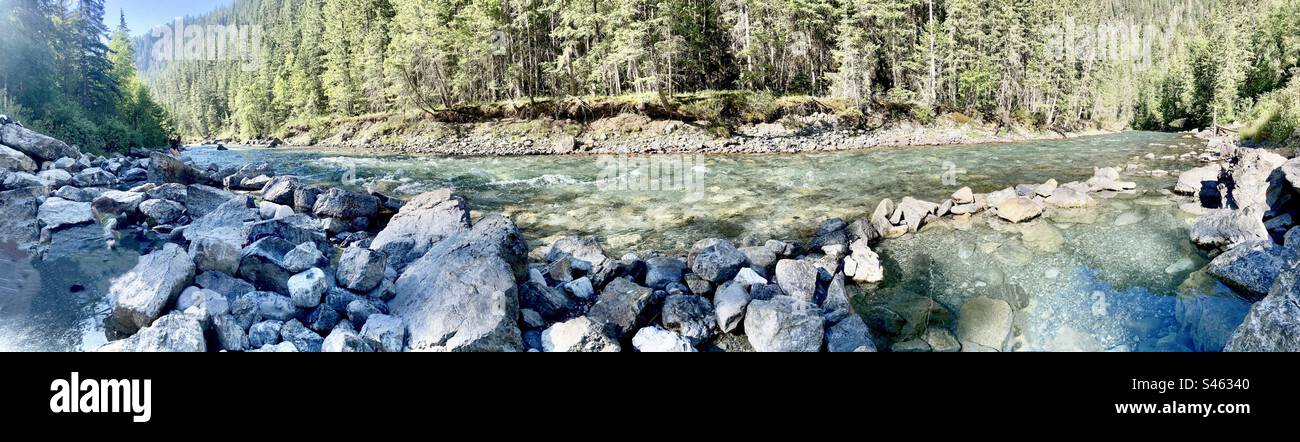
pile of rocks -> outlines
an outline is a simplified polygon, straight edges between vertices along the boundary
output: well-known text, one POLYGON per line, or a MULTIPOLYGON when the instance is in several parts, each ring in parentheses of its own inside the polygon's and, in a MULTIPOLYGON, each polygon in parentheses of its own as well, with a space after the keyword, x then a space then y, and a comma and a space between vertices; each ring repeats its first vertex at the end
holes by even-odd
POLYGON ((1197 135, 1208 139, 1218 161, 1184 172, 1180 177, 1174 192, 1192 197, 1194 201, 1188 203, 1199 215, 1189 226, 1190 239, 1214 257, 1207 269, 1208 273, 1247 297, 1258 300, 1226 345, 1225 351, 1300 351, 1300 290, 1296 285, 1297 267, 1300 263, 1300 231, 1295 220, 1300 214, 1297 194, 1300 190, 1300 159, 1289 159, 1264 149, 1238 146, 1227 138, 1207 132, 1197 135))

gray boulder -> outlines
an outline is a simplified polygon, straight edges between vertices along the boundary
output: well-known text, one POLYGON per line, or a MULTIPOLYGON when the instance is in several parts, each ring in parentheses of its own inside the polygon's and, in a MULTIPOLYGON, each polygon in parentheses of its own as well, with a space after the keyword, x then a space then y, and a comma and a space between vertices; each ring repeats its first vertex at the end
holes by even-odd
POLYGON ((1013 197, 1005 200, 995 206, 998 217, 1013 223, 1021 223, 1036 218, 1043 213, 1042 205, 1033 200, 1025 197, 1013 197))
POLYGON ((158 353, 199 353, 208 351, 203 326, 196 317, 177 312, 175 312, 158 319, 148 326, 139 330, 136 334, 125 340, 109 344, 114 349, 125 352, 158 353))
POLYGON ((686 270, 686 265, 680 259, 669 257, 657 257, 646 260, 647 266, 646 285, 651 288, 657 290, 662 290, 670 284, 674 283, 678 283, 682 281, 686 270))
POLYGON ((23 153, 0 144, 0 170, 6 170, 33 173, 38 170, 35 162, 29 157, 23 153))
POLYGON ((44 161, 53 161, 65 157, 80 157, 81 153, 76 149, 59 140, 49 137, 15 124, 2 124, 0 128, 0 144, 11 148, 37 160, 44 161))
POLYGON ((105 216, 111 216, 115 217, 124 216, 129 216, 135 212, 146 197, 143 193, 124 191, 109 190, 103 193, 92 202, 93 207, 98 214, 105 216))
POLYGON ((333 188, 319 196, 313 209, 313 213, 318 216, 347 219, 364 218, 372 219, 379 213, 379 200, 372 195, 333 188))
POLYGON ((853 315, 826 329, 826 340, 828 351, 838 353, 861 352, 873 352, 877 351, 868 326, 860 316, 853 315))
POLYGON ((1269 239, 1268 231, 1262 220, 1262 214, 1255 209, 1232 210, 1228 209, 1211 209, 1195 220, 1189 227, 1189 233, 1194 243, 1206 247, 1229 247, 1242 243, 1269 239))
POLYGON ((1174 192, 1185 195, 1201 195, 1217 193, 1217 188, 1220 176, 1223 170, 1222 166, 1218 164, 1211 164, 1205 166, 1194 168, 1184 172, 1179 175, 1177 183, 1174 188, 1174 192))
POLYGON ((811 303, 785 296, 777 296, 770 300, 756 300, 750 303, 745 320, 745 329, 748 341, 757 352, 817 352, 821 350, 824 337, 824 324, 820 308, 811 303))
POLYGON ((50 197, 39 207, 37 216, 44 231, 52 231, 67 227, 96 222, 91 209, 91 204, 69 201, 55 197, 50 197))
POLYGON ((595 237, 567 237, 556 241, 552 246, 546 257, 546 261, 553 262, 569 257, 573 261, 582 261, 594 268, 603 265, 608 259, 595 237))
POLYGON ((776 282, 787 296, 806 302, 815 302, 817 285, 819 272, 816 266, 812 261, 804 260, 783 260, 777 263, 775 275, 776 282))
POLYGON ((373 350, 385 352, 400 352, 404 350, 407 336, 407 328, 401 318, 382 314, 380 315, 371 315, 360 332, 361 336, 373 350))
POLYGON ((274 345, 280 342, 280 331, 285 323, 272 320, 259 322, 251 326, 248 334, 249 348, 261 348, 268 345, 274 345))
POLYGON ((392 218, 384 229, 372 241, 369 248, 383 253, 389 258, 389 264, 400 271, 409 264, 425 255, 431 247, 449 237, 470 230, 469 211, 463 198, 453 196, 448 188, 420 195, 409 202, 392 218))
POLYGON ((621 346, 608 325, 584 316, 565 322, 555 324, 542 333, 542 347, 545 352, 621 352, 621 346))
POLYGON ((290 278, 287 283, 288 292, 293 303, 296 307, 307 309, 313 308, 319 305, 325 292, 330 287, 325 272, 318 268, 312 268, 290 278))
POLYGON ((722 287, 714 297, 714 308, 717 325, 722 332, 729 333, 738 329, 743 322, 747 308, 751 301, 751 296, 749 290, 740 284, 729 284, 722 287))
POLYGON ((716 333, 718 323, 713 304, 705 297, 690 295, 676 295, 668 297, 663 306, 661 315, 663 327, 679 334, 695 344, 699 344, 712 338, 716 333))
POLYGON ((78 187, 107 187, 116 184, 118 180, 116 176, 109 172, 100 168, 90 168, 81 171, 72 177, 72 184, 78 187))
POLYGON ((316 244, 318 249, 326 249, 330 247, 325 229, 319 221, 303 214, 295 214, 265 221, 255 222, 247 226, 247 238, 251 241, 273 236, 282 238, 293 244, 301 244, 310 242, 316 244))
POLYGON ((417 350, 472 351, 523 351, 522 337, 517 322, 519 315, 519 299, 513 264, 523 259, 526 253, 518 229, 502 216, 483 220, 471 230, 438 242, 422 258, 411 264, 396 282, 394 289, 395 296, 389 303, 391 314, 404 320, 408 327, 410 349, 417 350))
POLYGON ((237 274, 241 258, 241 248, 237 245, 215 237, 202 237, 191 242, 189 252, 198 270, 205 272, 218 272, 230 275, 237 274))
POLYGON ((1207 268, 1209 274, 1219 279, 1229 286, 1257 296, 1265 296, 1274 283, 1275 279, 1286 261, 1296 259, 1296 251, 1274 245, 1270 239, 1239 244, 1211 261, 1207 268))
MULTIPOLYGON (((204 271, 195 278, 195 284, 199 287, 219 293, 232 302, 242 295, 248 293, 256 291, 256 288, 250 283, 234 277, 230 274, 219 271, 204 271)), ((238 249, 235 252, 236 263, 238 256, 238 249)), ((196 267, 201 268, 197 263, 196 258, 196 267)))
POLYGON ((249 338, 243 327, 238 322, 234 317, 228 314, 224 314, 212 318, 212 327, 213 331, 216 336, 221 349, 226 351, 239 352, 250 350, 249 338))
POLYGON ((382 252, 356 247, 348 249, 339 260, 336 276, 337 283, 344 288, 357 292, 367 292, 377 287, 383 281, 388 258, 382 252))
POLYGON ((337 328, 332 330, 322 343, 322 352, 327 353, 341 353, 356 352, 360 353, 373 351, 369 345, 357 332, 341 328, 337 328))
POLYGON ((158 199, 152 199, 142 202, 138 207, 141 213, 152 223, 156 225, 166 225, 175 223, 184 215, 185 209, 181 204, 173 201, 158 199))
POLYGON ((73 176, 66 171, 58 169, 52 169, 37 173, 36 178, 42 182, 47 188, 55 189, 72 184, 73 182, 73 176))
POLYGON ((277 204, 291 207, 294 203, 294 197, 296 190, 302 185, 296 176, 276 176, 262 188, 261 193, 263 200, 277 204))
POLYGON ((234 194, 217 188, 204 185, 189 185, 186 189, 186 199, 185 203, 188 212, 192 218, 197 219, 202 217, 208 214, 235 197, 234 194))
POLYGON ((157 199, 168 200, 178 202, 183 204, 187 202, 188 198, 187 186, 176 183, 165 183, 148 190, 145 192, 149 199, 157 199))
POLYGON ((703 279, 715 283, 725 282, 734 278, 737 273, 747 262, 747 257, 742 253, 729 241, 718 239, 708 239, 695 243, 688 257, 688 263, 694 273, 703 279))
POLYGON ((640 329, 632 340, 633 346, 637 352, 648 353, 693 353, 697 351, 690 340, 675 332, 655 326, 640 329))
POLYGON ((174 244, 168 243, 159 251, 141 257, 136 266, 126 274, 113 280, 110 290, 110 298, 114 300, 110 317, 114 329, 124 332, 130 333, 147 326, 162 315, 164 308, 175 300, 178 295, 193 282, 195 268, 190 258, 182 248, 174 244))
POLYGON ((244 249, 241 255, 239 265, 239 275, 263 289, 268 289, 283 294, 289 294, 287 281, 298 272, 292 272, 286 269, 285 256, 290 252, 294 250, 296 246, 278 238, 273 237, 261 240, 244 249))
POLYGON ((316 332, 311 330, 295 319, 285 323, 280 332, 283 341, 290 343, 296 348, 298 352, 315 353, 321 352, 324 339, 316 332))
POLYGON ((38 219, 39 199, 45 197, 44 188, 36 187, 27 188, 0 192, 0 243, 12 242, 17 244, 20 249, 30 250, 35 247, 39 239, 40 230, 38 219))
POLYGON ((619 339, 637 329, 648 320, 651 312, 649 308, 654 300, 653 290, 636 284, 626 278, 617 278, 607 284, 595 305, 592 306, 587 315, 591 320, 601 324, 608 324, 612 327, 611 331, 615 337, 619 339))
MULTIPOLYGON (((238 196, 226 201, 210 212, 197 219, 184 231, 183 236, 188 240, 192 242, 205 238, 214 238, 222 241, 241 246, 247 242, 250 229, 249 224, 260 219, 256 210, 252 208, 251 198, 244 196, 238 196)), ((191 190, 191 202, 194 194, 191 190)))
POLYGON ((1278 276, 1267 297, 1252 306, 1245 319, 1230 338, 1224 350, 1230 352, 1300 352, 1300 286, 1297 282, 1297 274, 1296 263, 1292 262, 1287 265, 1278 276))
POLYGON ((203 172, 175 157, 157 152, 150 153, 147 175, 148 181, 159 184, 170 183, 175 183, 187 185, 217 185, 221 184, 203 172))

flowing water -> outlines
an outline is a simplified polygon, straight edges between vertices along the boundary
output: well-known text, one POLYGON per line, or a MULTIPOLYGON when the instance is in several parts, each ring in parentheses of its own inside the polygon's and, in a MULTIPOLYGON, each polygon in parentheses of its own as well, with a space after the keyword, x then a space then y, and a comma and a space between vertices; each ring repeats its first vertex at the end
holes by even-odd
MULTIPOLYGON (((494 211, 511 216, 536 247, 564 235, 596 235, 614 257, 630 251, 686 252, 696 240, 718 236, 738 241, 776 239, 805 242, 823 220, 837 217, 851 220, 868 214, 882 198, 914 197, 939 202, 964 185, 983 193, 1022 183, 1086 180, 1096 166, 1140 165, 1143 170, 1169 170, 1168 177, 1125 177, 1139 183, 1139 192, 1106 198, 1098 208, 1058 212, 1031 224, 1015 226, 975 218, 971 223, 938 222, 918 234, 884 242, 879 248, 888 272, 887 282, 858 298, 860 311, 897 301, 929 296, 956 314, 968 299, 984 297, 1006 300, 1014 309, 1015 350, 1218 351, 1250 305, 1199 271, 1207 262, 1187 240, 1186 225, 1191 216, 1180 211, 1168 193, 1179 171, 1198 165, 1183 155, 1201 148, 1204 142, 1173 134, 1132 132, 1072 140, 800 154, 638 157, 634 158, 579 156, 457 158, 433 156, 385 155, 353 150, 195 148, 185 154, 200 164, 233 167, 258 160, 272 163, 280 174, 296 174, 318 184, 381 191, 398 197, 448 186, 466 198, 476 217, 494 211)), ((42 297, 84 306, 93 293, 70 299, 55 287, 41 287, 42 297)), ((76 313, 64 313, 60 326, 88 322, 76 313)), ((109 273, 122 271, 120 263, 106 264, 109 273)))

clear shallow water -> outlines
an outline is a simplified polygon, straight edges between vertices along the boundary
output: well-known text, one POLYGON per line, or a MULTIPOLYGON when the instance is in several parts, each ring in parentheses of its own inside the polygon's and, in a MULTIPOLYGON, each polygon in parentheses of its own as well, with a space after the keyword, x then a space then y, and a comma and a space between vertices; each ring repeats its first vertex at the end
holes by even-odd
MULTIPOLYGON (((1164 177, 1126 177, 1139 183, 1139 193, 1108 199, 1097 209, 1056 213, 1029 225, 1012 226, 976 218, 970 223, 936 222, 921 234, 885 242, 879 249, 887 268, 887 282, 857 299, 862 311, 874 305, 918 295, 932 298, 955 314, 973 297, 1005 299, 1014 308, 1013 349, 1036 351, 1218 351, 1249 306, 1216 281, 1193 273, 1206 263, 1186 238, 1187 216, 1160 190, 1172 187, 1178 172, 1197 165, 1176 157, 1199 148, 1203 143, 1171 134, 1134 132, 1082 139, 995 145, 877 149, 865 151, 809 154, 654 157, 683 163, 681 170, 702 178, 692 190, 613 190, 600 185, 617 157, 555 157, 461 158, 377 154, 365 151, 284 149, 193 149, 185 154, 200 164, 233 167, 255 161, 272 162, 280 174, 295 174, 322 185, 365 188, 404 197, 447 186, 467 198, 476 215, 498 211, 512 217, 536 247, 562 235, 596 235, 615 257, 627 251, 685 252, 697 240, 708 238, 807 241, 821 221, 834 217, 849 219, 865 216, 883 198, 915 197, 939 202, 963 185, 984 193, 1020 183, 1037 183, 1053 178, 1063 182, 1090 178, 1094 167, 1135 165, 1174 172, 1164 177)), ((0 348, 58 349, 76 346, 77 334, 95 334, 92 324, 110 277, 89 275, 120 274, 134 264, 135 256, 117 256, 40 289, 40 304, 60 319, 45 327, 45 320, 29 319, 0 324, 0 348), (93 280, 81 295, 67 295, 68 279, 93 280)), ((43 281, 52 270, 37 270, 43 281)))

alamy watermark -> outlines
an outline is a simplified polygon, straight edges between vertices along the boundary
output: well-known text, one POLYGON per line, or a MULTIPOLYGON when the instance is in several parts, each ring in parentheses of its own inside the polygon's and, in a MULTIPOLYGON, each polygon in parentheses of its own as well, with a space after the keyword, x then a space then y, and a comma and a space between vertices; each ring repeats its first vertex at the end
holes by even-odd
POLYGON ((695 193, 704 191, 708 169, 703 155, 669 155, 637 156, 625 155, 602 157, 597 161, 601 170, 596 182, 597 189, 604 192, 615 191, 643 192, 650 191, 695 193))
POLYGON ((1044 56, 1050 60, 1073 62, 1078 61, 1123 61, 1139 63, 1149 66, 1154 60, 1153 55, 1172 45, 1174 36, 1173 30, 1177 29, 1180 21, 1177 14, 1171 14, 1167 23, 1159 24, 1152 22, 1141 24, 1122 21, 1105 21, 1097 23, 1079 23, 1073 17, 1045 26, 1042 30, 1044 41, 1044 56))
POLYGON ((259 69, 263 28, 259 25, 186 24, 182 18, 176 18, 173 24, 155 27, 151 34, 154 40, 151 52, 152 60, 156 62, 191 61, 216 62, 238 62, 244 72, 251 72, 259 69))

